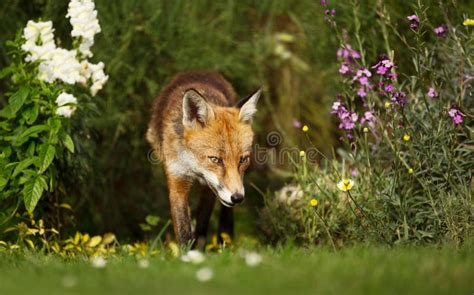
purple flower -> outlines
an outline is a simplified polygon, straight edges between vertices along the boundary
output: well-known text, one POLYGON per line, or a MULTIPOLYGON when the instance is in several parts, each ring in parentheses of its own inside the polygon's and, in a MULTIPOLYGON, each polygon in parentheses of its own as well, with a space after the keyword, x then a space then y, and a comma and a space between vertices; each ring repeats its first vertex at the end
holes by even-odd
POLYGON ((385 87, 385 91, 389 92, 389 93, 393 92, 394 88, 393 84, 387 84, 385 87))
POLYGON ((337 115, 340 121, 339 128, 341 129, 350 130, 354 128, 356 123, 358 119, 358 115, 354 112, 349 112, 345 106, 339 101, 337 101, 333 103, 331 113, 337 115))
POLYGON ((340 122, 339 128, 347 130, 350 130, 354 128, 356 123, 358 119, 358 115, 356 113, 352 112, 346 112, 343 117, 340 117, 341 123, 340 122))
POLYGON ((416 14, 412 14, 414 15, 407 16, 407 18, 410 22, 410 28, 414 30, 417 30, 419 26, 420 22, 419 18, 416 14))
POLYGON ((355 178, 356 177, 360 174, 359 173, 357 168, 353 168, 349 171, 351 172, 351 176, 355 178))
POLYGON ((447 31, 447 29, 446 25, 441 25, 438 27, 434 28, 434 30, 433 30, 438 37, 444 37, 447 31))
POLYGON ((346 62, 350 63, 355 59, 359 59, 360 57, 360 53, 353 49, 352 48, 350 45, 346 44, 347 45, 344 45, 337 50, 337 57, 344 59, 346 62))
POLYGON ((394 80, 395 79, 397 78, 397 74, 395 73, 389 73, 388 76, 389 78, 394 80))
POLYGON ((326 9, 325 11, 325 15, 328 16, 334 16, 336 14, 336 10, 334 9, 328 10, 330 9, 326 9))
POLYGON ((415 14, 414 14, 410 16, 407 16, 407 19, 411 21, 415 21, 418 22, 420 21, 418 16, 415 14))
POLYGON ((457 125, 461 124, 463 122, 463 118, 465 115, 460 110, 455 107, 451 107, 451 108, 448 112, 448 114, 451 118, 454 124, 457 125))
POLYGON ((327 5, 326 0, 321 0, 320 3, 322 6, 326 6, 327 5))
POLYGON ((402 107, 407 103, 406 96, 406 94, 404 92, 400 91, 401 92, 396 92, 392 94, 392 98, 391 101, 398 104, 402 107))
POLYGON ((339 72, 342 74, 346 74, 350 72, 350 69, 348 65, 349 64, 343 63, 339 69, 339 72))
POLYGON ((427 97, 428 96, 432 98, 437 97, 438 95, 437 91, 432 87, 430 87, 427 93, 427 97))
POLYGON ((360 97, 364 97, 366 96, 366 92, 364 87, 363 86, 359 88, 357 92, 358 96, 360 97))
POLYGON ((302 127, 302 123, 297 119, 293 119, 292 123, 294 128, 299 129, 302 127))
POLYGON ((368 83, 368 78, 365 76, 363 76, 359 78, 359 81, 361 85, 367 85, 368 83))
POLYGON ((395 67, 392 61, 391 61, 385 57, 383 57, 376 65, 372 66, 372 69, 376 69, 376 73, 382 76, 386 75, 388 73, 390 74, 391 69, 395 67))
POLYGON ((383 66, 379 66, 381 67, 378 67, 376 73, 383 76, 387 72, 387 68, 383 66))
POLYGON ((363 124, 368 124, 368 126, 373 127, 375 122, 375 116, 374 116, 372 111, 366 111, 362 117, 361 116, 360 123, 363 124))

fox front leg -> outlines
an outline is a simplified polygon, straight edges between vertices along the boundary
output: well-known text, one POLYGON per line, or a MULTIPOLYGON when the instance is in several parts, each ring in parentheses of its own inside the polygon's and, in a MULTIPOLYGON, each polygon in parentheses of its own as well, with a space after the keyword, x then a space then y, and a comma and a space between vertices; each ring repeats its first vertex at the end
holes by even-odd
POLYGON ((196 224, 195 239, 195 243, 194 247, 201 250, 205 248, 209 222, 214 206, 215 200, 216 198, 213 192, 207 187, 203 187, 201 191, 200 199, 199 204, 197 208, 196 215, 196 224))
POLYGON ((172 176, 168 176, 169 197, 171 214, 175 236, 178 243, 182 245, 186 244, 193 239, 193 236, 191 224, 191 218, 189 204, 188 200, 188 196, 192 183, 188 180, 177 178, 172 176))

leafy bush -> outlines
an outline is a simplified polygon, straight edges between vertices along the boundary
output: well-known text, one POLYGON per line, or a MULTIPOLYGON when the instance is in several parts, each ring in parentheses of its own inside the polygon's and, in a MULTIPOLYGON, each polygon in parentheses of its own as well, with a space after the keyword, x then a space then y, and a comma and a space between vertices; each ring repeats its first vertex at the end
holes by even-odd
MULTIPOLYGON (((303 152, 303 161, 297 164, 293 192, 280 191, 275 199, 267 200, 267 209, 264 216, 269 222, 269 231, 284 239, 296 239, 307 243, 332 242, 334 246, 354 240, 370 240, 391 243, 403 241, 450 241, 461 242, 471 235, 474 218, 474 208, 472 200, 472 173, 474 166, 472 128, 473 99, 472 95, 474 46, 471 29, 458 14, 446 15, 443 23, 431 23, 429 13, 433 7, 424 6, 419 2, 411 14, 404 17, 404 33, 393 24, 387 9, 382 5, 378 6, 379 18, 379 34, 364 36, 360 31, 359 6, 354 4, 353 35, 340 30, 338 17, 328 8, 326 12, 328 22, 340 39, 340 47, 337 51, 341 89, 331 111, 338 121, 343 148, 338 150, 339 162, 326 160, 324 168, 310 165, 303 152), (384 39, 386 52, 370 55, 364 46, 384 39), (403 58, 408 58, 412 63, 410 68, 398 67, 397 62, 408 64, 403 58), (410 50, 408 56, 397 55, 399 48, 410 50), (399 38, 396 44, 389 42, 391 33, 399 38), (315 208, 310 206, 310 198, 315 198, 312 204, 319 203, 315 208)), ((451 7, 447 8, 440 4, 440 10, 455 11, 451 7)))
POLYGON ((29 21, 22 34, 18 34, 14 42, 9 42, 12 63, 1 71, 1 78, 9 78, 8 102, 0 112, 2 119, 0 125, 0 225, 4 225, 17 212, 24 212, 22 203, 27 212, 32 213, 46 191, 50 202, 57 210, 71 188, 67 186, 67 170, 77 171, 77 166, 72 154, 78 149, 79 154, 88 154, 81 150, 87 145, 80 142, 87 137, 88 128, 84 128, 84 122, 97 115, 92 97, 100 90, 108 78, 103 71, 104 63, 94 64, 87 60, 93 55, 90 49, 94 42, 94 35, 101 31, 93 11, 94 7, 84 10, 79 2, 72 0, 67 14, 73 27, 74 50, 66 50, 55 43, 52 22, 39 22, 29 21), (78 24, 85 19, 88 25, 78 24))

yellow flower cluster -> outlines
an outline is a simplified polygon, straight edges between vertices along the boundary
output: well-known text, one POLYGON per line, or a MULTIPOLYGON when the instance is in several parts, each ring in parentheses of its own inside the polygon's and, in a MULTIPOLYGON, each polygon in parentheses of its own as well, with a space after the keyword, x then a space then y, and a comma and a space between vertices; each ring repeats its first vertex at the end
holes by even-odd
POLYGON ((464 19, 463 25, 466 26, 474 26, 474 19, 466 19, 465 21, 464 19))

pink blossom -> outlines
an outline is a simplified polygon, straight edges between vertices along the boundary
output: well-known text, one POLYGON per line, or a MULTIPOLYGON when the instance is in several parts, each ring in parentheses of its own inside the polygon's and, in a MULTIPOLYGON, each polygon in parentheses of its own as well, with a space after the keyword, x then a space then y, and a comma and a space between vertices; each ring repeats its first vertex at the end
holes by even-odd
POLYGON ((337 50, 337 56, 341 58, 342 58, 348 62, 352 62, 353 59, 359 59, 361 55, 348 44, 347 44, 345 45, 344 45, 337 50))
POLYGON ((357 92, 358 96, 360 97, 364 97, 366 96, 366 92, 364 87, 362 85, 362 88, 361 86, 357 92))
POLYGON ((393 84, 387 84, 385 87, 385 91, 386 91, 391 93, 394 89, 394 88, 393 84))
POLYGON ((461 124, 463 122, 463 118, 465 115, 460 110, 455 107, 451 107, 451 108, 448 112, 448 114, 451 118, 454 124, 457 125, 461 124))
POLYGON ((339 72, 342 74, 346 74, 350 72, 350 69, 346 63, 343 63, 339 69, 339 72))
POLYGON ((434 28, 434 30, 433 30, 438 37, 444 37, 447 31, 447 29, 446 25, 441 25, 438 27, 434 28))
POLYGON ((368 78, 364 76, 360 78, 359 77, 359 81, 361 85, 367 85, 368 83, 368 78))
POLYGON ((437 91, 432 87, 430 87, 427 93, 427 97, 428 96, 432 98, 437 97, 438 95, 437 91))
POLYGON ((414 30, 418 29, 420 21, 418 16, 416 14, 412 14, 414 15, 407 16, 407 18, 410 22, 410 28, 414 30))
POLYGON ((360 123, 362 124, 366 124, 366 123, 371 127, 373 127, 375 122, 375 117, 371 111, 366 111, 362 117, 361 118, 360 123))
POLYGON ((297 129, 300 129, 302 127, 302 123, 297 119, 293 119, 293 127, 297 129))

